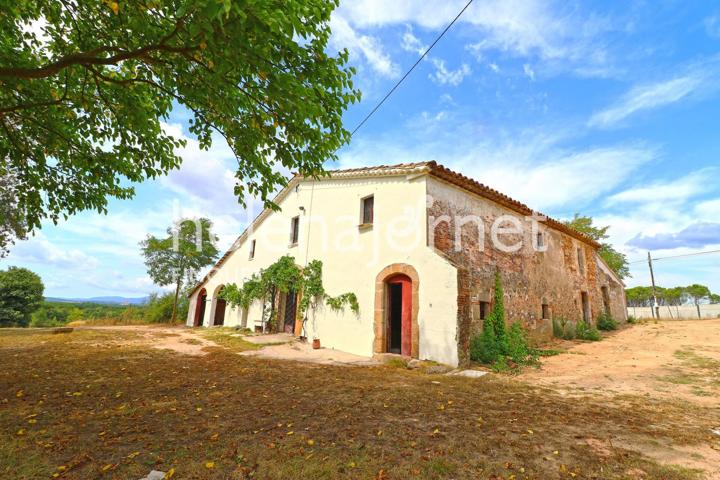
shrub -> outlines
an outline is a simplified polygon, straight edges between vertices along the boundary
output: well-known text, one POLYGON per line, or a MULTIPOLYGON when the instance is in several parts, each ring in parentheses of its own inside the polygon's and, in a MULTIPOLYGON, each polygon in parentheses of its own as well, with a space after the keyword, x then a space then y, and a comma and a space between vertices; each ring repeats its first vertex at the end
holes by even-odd
POLYGON ((632 315, 629 315, 627 319, 627 323, 630 324, 635 324, 637 323, 637 319, 632 315))
POLYGON ((516 321, 511 327, 508 333, 507 340, 507 356, 515 362, 515 363, 522 364, 527 362, 530 355, 530 351, 527 340, 527 336, 519 321, 516 321))
POLYGON ((567 340, 571 340, 575 338, 575 331, 570 324, 567 319, 563 317, 553 319, 553 334, 555 338, 561 338, 567 340))
POLYGON ((501 351, 506 352, 506 330, 504 304, 504 296, 501 277, 499 270, 496 270, 495 279, 494 301, 491 314, 488 320, 494 323, 495 336, 497 339, 498 345, 501 351))
POLYGON ((617 330, 618 326, 616 321, 610 314, 606 312, 602 312, 598 317, 597 324, 597 329, 607 331, 617 330))
POLYGON ((509 370, 509 366, 507 362, 506 357, 502 356, 500 356, 491 366, 492 370, 497 373, 504 372, 508 370, 509 370))
POLYGON ((577 321, 575 334, 576 338, 584 340, 593 341, 598 341, 602 338, 599 332, 594 326, 588 324, 584 321, 577 321))
POLYGON ((485 319, 482 334, 474 336, 471 340, 470 349, 470 356, 471 360, 480 362, 486 364, 492 364, 501 356, 501 352, 498 346, 494 328, 494 322, 489 319, 485 319))
POLYGON ((470 343, 470 359, 492 366, 494 370, 498 368, 507 369, 508 359, 519 365, 531 363, 535 358, 531 353, 527 340, 527 336, 520 322, 515 322, 510 329, 506 331, 505 324, 503 294, 500 274, 497 271, 495 283, 495 300, 491 314, 484 320, 482 333, 473 337, 470 343))

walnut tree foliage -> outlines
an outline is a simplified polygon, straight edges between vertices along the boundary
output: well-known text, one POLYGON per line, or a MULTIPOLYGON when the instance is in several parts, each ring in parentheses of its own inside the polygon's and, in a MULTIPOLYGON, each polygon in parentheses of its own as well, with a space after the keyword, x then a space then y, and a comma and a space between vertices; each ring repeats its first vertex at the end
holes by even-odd
POLYGON ((183 220, 173 227, 167 229, 167 236, 160 238, 149 236, 140 244, 149 275, 156 284, 162 286, 175 285, 174 298, 171 321, 176 322, 178 299, 181 289, 195 283, 199 270, 214 263, 219 253, 215 245, 217 238, 212 232, 212 222, 205 218, 194 220, 183 220))
POLYGON ((133 183, 156 177, 178 167, 181 160, 175 152, 184 142, 165 133, 162 123, 177 105, 189 111, 189 129, 204 150, 219 138, 227 142, 237 159, 235 194, 241 203, 246 195, 258 196, 271 207, 270 194, 287 181, 280 171, 291 169, 307 175, 321 175, 323 162, 336 158, 334 152, 350 138, 340 119, 347 106, 360 98, 353 88, 346 50, 334 55, 325 52, 330 34, 328 22, 337 0, 0 0, 0 178, 13 171, 18 181, 16 210, 31 232, 46 218, 55 221, 87 208, 105 213, 109 197, 124 199, 134 196, 133 183))
POLYGON ((9 251, 9 246, 13 244, 16 239, 26 239, 27 226, 24 217, 18 209, 17 190, 17 179, 12 175, 8 173, 0 176, 0 258, 5 257, 9 251))
POLYGON ((630 277, 628 260, 624 254, 615 250, 611 244, 603 241, 610 237, 607 233, 609 226, 599 227, 593 225, 593 219, 588 216, 582 216, 576 213, 573 219, 563 222, 568 226, 586 235, 596 241, 600 243, 601 246, 598 252, 600 256, 615 273, 622 279, 630 277))

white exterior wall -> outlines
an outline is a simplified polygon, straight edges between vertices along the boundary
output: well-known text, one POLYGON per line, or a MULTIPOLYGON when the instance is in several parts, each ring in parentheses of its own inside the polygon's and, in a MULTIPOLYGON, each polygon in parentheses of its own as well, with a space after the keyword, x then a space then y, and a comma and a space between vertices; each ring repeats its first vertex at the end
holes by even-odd
MULTIPOLYGON (((667 319, 698 319, 697 307, 694 305, 670 306, 660 306, 660 318, 667 319)), ((720 318, 720 304, 700 304, 700 314, 702 319, 711 318, 720 318)), ((638 318, 650 319, 654 318, 653 309, 650 307, 627 307, 628 314, 638 318)))
MULTIPOLYGON (((330 296, 348 292, 356 293, 360 307, 359 316, 348 309, 338 313, 328 308, 318 308, 314 322, 310 318, 306 325, 307 338, 319 337, 323 347, 369 356, 373 354, 375 285, 377 275, 388 265, 402 262, 415 268, 419 277, 419 357, 457 366, 457 271, 450 263, 435 253, 427 246, 426 187, 427 177, 377 176, 371 178, 302 180, 285 197, 277 201, 282 211, 270 213, 248 236, 205 284, 209 300, 202 325, 211 325, 217 290, 224 284, 235 283, 239 285, 252 274, 270 265, 283 255, 292 255, 300 267, 315 259, 323 261, 323 285, 330 296), (359 230, 361 199, 374 194, 374 226, 367 230, 359 230), (299 240, 296 246, 289 246, 291 217, 300 216, 299 240), (255 259, 249 260, 250 246, 253 238, 256 242, 255 259)), ((252 329, 261 316, 262 306, 256 301, 248 311, 247 326, 252 329)), ((224 325, 241 325, 241 312, 227 306, 224 325)), ((199 288, 191 298, 188 325, 192 327, 199 288)))

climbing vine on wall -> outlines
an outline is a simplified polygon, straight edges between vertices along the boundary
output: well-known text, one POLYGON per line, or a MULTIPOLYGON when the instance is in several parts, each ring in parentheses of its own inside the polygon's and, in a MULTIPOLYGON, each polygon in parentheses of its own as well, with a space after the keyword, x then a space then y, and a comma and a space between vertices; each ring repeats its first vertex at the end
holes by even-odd
POLYGON ((320 304, 324 303, 336 312, 348 307, 355 313, 359 313, 359 306, 356 295, 350 292, 333 297, 328 295, 322 283, 322 262, 318 260, 313 260, 304 268, 297 266, 293 257, 285 255, 259 273, 254 274, 240 286, 233 283, 226 285, 219 296, 227 301, 231 306, 246 309, 256 300, 262 301, 264 305, 270 301, 270 309, 269 314, 265 316, 265 306, 263 318, 273 319, 275 310, 275 296, 276 292, 286 293, 290 291, 298 292, 302 296, 299 305, 300 313, 304 316, 309 309, 315 310, 320 304))

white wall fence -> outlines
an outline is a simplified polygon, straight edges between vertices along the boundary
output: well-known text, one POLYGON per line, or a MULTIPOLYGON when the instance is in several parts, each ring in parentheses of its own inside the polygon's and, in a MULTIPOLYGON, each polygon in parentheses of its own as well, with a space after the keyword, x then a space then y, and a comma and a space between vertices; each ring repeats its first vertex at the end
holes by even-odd
MULTIPOLYGON (((698 318, 697 310, 695 305, 683 305, 678 307, 672 306, 660 306, 660 318, 673 318, 694 319, 698 318)), ((700 304, 700 313, 702 318, 720 318, 720 304, 704 305, 700 304)), ((638 318, 653 318, 651 307, 628 307, 628 314, 638 318)))

